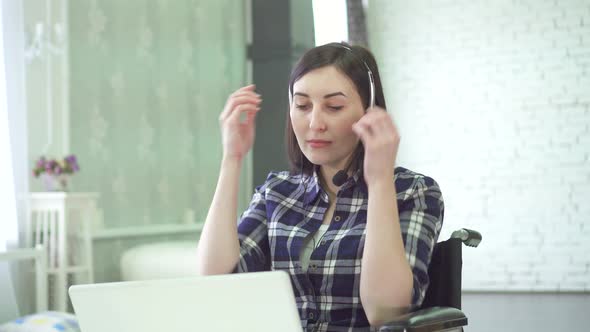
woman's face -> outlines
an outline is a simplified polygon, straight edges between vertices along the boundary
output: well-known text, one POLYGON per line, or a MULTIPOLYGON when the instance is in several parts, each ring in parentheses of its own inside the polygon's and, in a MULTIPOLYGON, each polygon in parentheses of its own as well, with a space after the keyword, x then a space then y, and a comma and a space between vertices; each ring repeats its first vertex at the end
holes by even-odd
POLYGON ((365 114, 360 97, 353 82, 345 75, 340 72, 333 66, 327 66, 309 72, 293 84, 293 99, 290 109, 290 118, 299 146, 306 157, 314 164, 336 170, 345 168, 347 163, 359 141, 358 137, 352 130, 352 125, 365 114))

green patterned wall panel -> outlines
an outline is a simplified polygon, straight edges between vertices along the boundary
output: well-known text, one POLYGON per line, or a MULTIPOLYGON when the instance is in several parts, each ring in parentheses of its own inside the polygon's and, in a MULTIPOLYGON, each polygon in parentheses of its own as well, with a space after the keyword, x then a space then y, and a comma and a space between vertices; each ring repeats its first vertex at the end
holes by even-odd
MULTIPOLYGON (((185 209, 194 209, 198 222, 204 219, 215 188, 221 155, 221 145, 218 116, 229 93, 245 83, 245 53, 244 8, 230 0, 214 1, 149 1, 87 0, 70 2, 70 130, 71 150, 78 155, 83 170, 74 178, 76 191, 96 191, 100 193, 105 227, 112 227, 181 222, 185 209)), ((241 185, 240 206, 242 210, 251 193, 249 187, 241 185)))

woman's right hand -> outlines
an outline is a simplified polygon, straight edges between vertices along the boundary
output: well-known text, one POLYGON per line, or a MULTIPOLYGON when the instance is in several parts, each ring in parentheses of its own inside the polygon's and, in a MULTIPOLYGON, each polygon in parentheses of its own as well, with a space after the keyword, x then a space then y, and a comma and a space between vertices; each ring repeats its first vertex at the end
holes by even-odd
POLYGON ((255 91, 255 85, 248 85, 237 90, 228 97, 226 104, 219 118, 222 133, 223 153, 223 158, 229 158, 241 161, 252 147, 255 135, 255 118, 257 113, 260 109, 261 98, 255 91), (245 115, 245 120, 240 122, 240 117, 243 112, 245 115))

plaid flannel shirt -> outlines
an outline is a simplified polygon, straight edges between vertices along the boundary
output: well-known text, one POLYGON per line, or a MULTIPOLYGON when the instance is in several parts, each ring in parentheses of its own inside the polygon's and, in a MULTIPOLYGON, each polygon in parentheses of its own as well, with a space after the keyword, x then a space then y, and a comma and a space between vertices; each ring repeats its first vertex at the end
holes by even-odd
MULTIPOLYGON (((367 331, 371 330, 360 300, 360 276, 365 237, 368 197, 367 186, 358 172, 342 186, 337 194, 336 205, 328 230, 312 253, 307 273, 301 269, 300 256, 305 238, 319 229, 329 205, 327 193, 320 186, 317 172, 311 176, 293 175, 288 172, 271 172, 263 185, 257 187, 247 210, 242 214, 238 229, 240 244, 240 258, 235 271, 242 272, 285 270, 290 274, 303 329, 307 331, 367 331)), ((431 178, 398 166, 394 172, 400 223, 407 258, 413 272, 412 306, 417 307, 422 303, 429 281, 427 271, 432 251, 442 226, 444 205, 439 185, 431 178)))

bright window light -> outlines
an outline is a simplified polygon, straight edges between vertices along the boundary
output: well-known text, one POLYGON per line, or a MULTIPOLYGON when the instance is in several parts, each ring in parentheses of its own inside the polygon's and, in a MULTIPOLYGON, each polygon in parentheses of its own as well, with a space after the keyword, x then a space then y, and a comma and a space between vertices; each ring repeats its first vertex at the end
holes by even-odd
POLYGON ((327 43, 334 42, 348 41, 348 32, 347 11, 346 0, 313 0, 313 10, 315 37, 315 46, 322 45, 327 43))
MULTIPOLYGON (((0 251, 5 250, 8 242, 14 242, 17 231, 16 201, 14 188, 12 161, 10 147, 10 140, 8 126, 8 115, 6 89, 4 51, 3 35, 0 30, 0 165, 2 165, 0 176, 0 209, 1 213, 0 220, 0 251)), ((0 6, 0 28, 2 25, 2 11, 0 6)))

